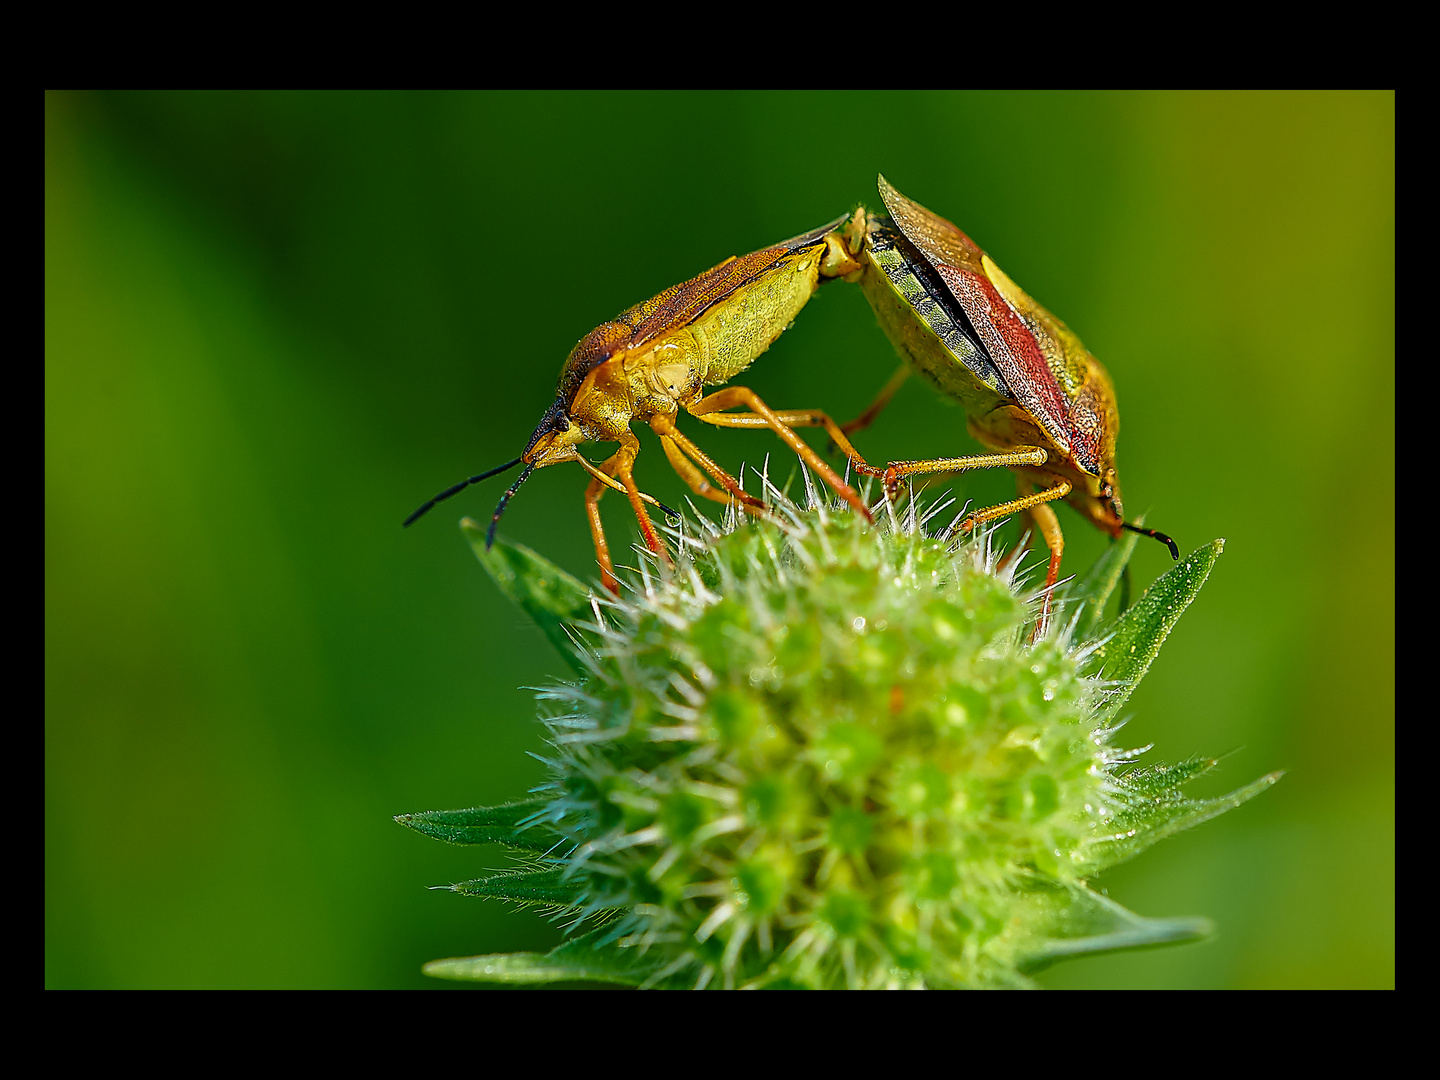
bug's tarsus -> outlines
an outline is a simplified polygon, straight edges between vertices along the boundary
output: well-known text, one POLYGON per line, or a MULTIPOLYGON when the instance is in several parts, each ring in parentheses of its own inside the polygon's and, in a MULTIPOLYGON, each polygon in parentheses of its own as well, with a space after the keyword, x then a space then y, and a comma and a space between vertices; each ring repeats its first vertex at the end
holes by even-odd
POLYGON ((487 552, 492 547, 498 523, 509 501, 535 469, 534 463, 526 465, 510 488, 504 492, 495 510, 486 535, 486 546, 487 552))
POLYGON ((438 503, 452 497, 471 485, 507 471, 520 463, 524 459, 519 457, 512 461, 458 483, 438 494, 412 513, 403 523, 402 527, 407 527, 424 515, 438 503))
POLYGON ((1180 555, 1176 542, 1166 534, 1156 530, 1133 525, 1127 522, 1122 524, 1122 528, 1139 534, 1149 536, 1167 545, 1174 561, 1179 561, 1180 555))

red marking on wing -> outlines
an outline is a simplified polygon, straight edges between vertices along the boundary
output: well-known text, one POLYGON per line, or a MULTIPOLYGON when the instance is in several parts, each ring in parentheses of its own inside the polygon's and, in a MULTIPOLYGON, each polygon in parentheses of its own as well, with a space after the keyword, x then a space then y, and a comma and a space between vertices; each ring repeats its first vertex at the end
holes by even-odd
POLYGON ((1042 350, 1027 326, 983 274, 937 262, 935 268, 964 310, 1020 404, 1034 416, 1059 450, 1070 454, 1072 427, 1069 421, 1067 402, 1047 363, 1042 350))
POLYGON ((1101 467, 1099 455, 1101 420, 1094 410, 1092 401, 1083 396, 1076 401, 1067 417, 1067 428, 1071 441, 1071 455, 1075 462, 1091 474, 1098 475, 1101 467))

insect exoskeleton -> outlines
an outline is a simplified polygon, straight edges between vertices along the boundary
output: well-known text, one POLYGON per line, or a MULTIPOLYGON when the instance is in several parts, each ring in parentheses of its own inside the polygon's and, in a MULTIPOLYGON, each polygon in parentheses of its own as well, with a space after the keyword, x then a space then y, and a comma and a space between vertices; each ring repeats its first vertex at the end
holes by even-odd
POLYGON ((840 226, 864 221, 859 211, 787 241, 725 262, 628 310, 581 338, 561 370, 556 398, 541 418, 520 458, 442 491, 408 518, 406 525, 470 484, 521 465, 521 472, 497 504, 486 539, 489 544, 508 501, 535 469, 574 460, 592 476, 584 498, 604 587, 619 592, 597 502, 608 487, 624 493, 633 509, 646 545, 661 558, 667 557, 644 504, 661 505, 638 488, 632 470, 641 446, 630 425, 639 420, 655 430, 670 463, 696 494, 724 503, 735 502, 752 513, 764 513, 766 506, 680 432, 675 422, 680 410, 717 427, 769 427, 867 521, 871 514, 859 494, 795 433, 794 427, 822 426, 850 457, 860 461, 838 424, 819 409, 774 410, 747 387, 733 385, 707 395, 704 388, 723 385, 745 370, 790 324, 822 282, 861 272, 858 256, 864 230, 840 226), (619 449, 599 465, 590 462, 577 448, 587 442, 619 442, 619 449))
POLYGON ((881 176, 878 187, 889 215, 868 214, 858 280, 883 329, 904 361, 870 409, 844 428, 848 434, 868 424, 911 371, 965 408, 969 432, 993 454, 890 463, 883 473, 891 493, 906 476, 1001 466, 1016 472, 1020 498, 971 513, 960 526, 964 531, 1015 512, 1027 513, 1051 550, 1046 586, 1056 583, 1064 543, 1059 521, 1048 503, 1062 498, 1111 537, 1128 528, 1164 541, 1178 560, 1178 549, 1169 536, 1125 522, 1114 460, 1119 420, 1113 386, 1107 373, 1072 330, 1023 291, 958 227, 902 195, 881 176))

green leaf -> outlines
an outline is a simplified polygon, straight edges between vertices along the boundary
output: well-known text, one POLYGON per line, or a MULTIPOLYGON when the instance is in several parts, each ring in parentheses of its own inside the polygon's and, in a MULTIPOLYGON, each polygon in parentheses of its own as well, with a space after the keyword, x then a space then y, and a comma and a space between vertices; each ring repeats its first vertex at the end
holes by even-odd
POLYGON ((395 816, 394 820, 427 836, 454 844, 495 843, 522 850, 544 852, 549 851, 559 839, 555 833, 538 824, 522 826, 523 822, 532 819, 549 805, 550 800, 541 798, 510 803, 495 807, 425 812, 395 816))
POLYGON ((595 621, 590 590, 578 580, 531 549, 499 539, 487 550, 484 529, 470 518, 461 521, 462 530, 479 560, 503 593, 528 613, 574 670, 582 675, 591 673, 577 651, 576 639, 589 644, 598 644, 598 638, 578 629, 579 624, 595 621))
POLYGON ((1151 585, 1133 606, 1117 620, 1112 636, 1091 655, 1102 666, 1102 674, 1117 685, 1100 712, 1106 718, 1113 717, 1123 706, 1150 666, 1172 628, 1200 590, 1223 549, 1224 539, 1218 539, 1192 553, 1151 585))
POLYGON ((564 943, 549 953, 512 953, 437 960, 424 965, 424 974, 445 979, 521 984, 584 981, 640 986, 658 975, 670 958, 656 950, 643 953, 637 948, 621 948, 604 940, 609 934, 608 928, 603 927, 564 943))
POLYGON ((1096 845, 1096 863, 1107 869, 1136 855, 1163 839, 1212 819, 1239 806, 1275 784, 1284 773, 1277 771, 1266 775, 1224 796, 1203 800, 1186 799, 1173 792, 1168 795, 1152 796, 1137 800, 1134 806, 1116 815, 1114 821, 1115 839, 1096 845))
POLYGON ((1153 800, 1172 794, 1182 785, 1209 772, 1218 765, 1218 758, 1193 757, 1172 765, 1157 763, 1138 766, 1116 776, 1114 782, 1123 791, 1138 802, 1153 800))
POLYGON ((447 886, 450 890, 464 895, 501 898, 527 904, 541 903, 562 906, 572 906, 581 902, 583 884, 576 880, 565 880, 563 868, 510 872, 447 886))
POLYGON ((1158 919, 1141 917, 1109 899, 1081 885, 1067 888, 1047 887, 1038 889, 1027 898, 1036 918, 1046 927, 1046 932, 1022 953, 1017 965, 1022 973, 1031 974, 1063 959, 1137 948, 1162 946, 1201 939, 1213 933, 1213 925, 1207 918, 1191 917, 1158 919))
MULTIPOLYGON (((1127 532, 1107 546, 1106 550, 1087 573, 1084 579, 1069 592, 1066 602, 1072 607, 1082 603, 1087 605, 1077 628, 1076 640, 1085 641, 1091 638, 1103 615, 1106 605, 1121 579, 1139 539, 1139 533, 1127 532)), ((1143 524, 1143 515, 1135 520, 1135 525, 1143 524)))

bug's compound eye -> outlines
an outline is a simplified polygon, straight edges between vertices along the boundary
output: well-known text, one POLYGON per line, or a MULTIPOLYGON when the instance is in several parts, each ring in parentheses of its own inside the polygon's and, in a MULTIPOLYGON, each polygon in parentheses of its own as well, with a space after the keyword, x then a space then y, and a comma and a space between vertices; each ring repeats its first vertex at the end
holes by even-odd
POLYGON ((564 432, 569 430, 571 426, 571 422, 569 418, 562 413, 556 420, 556 430, 560 432, 564 432))

